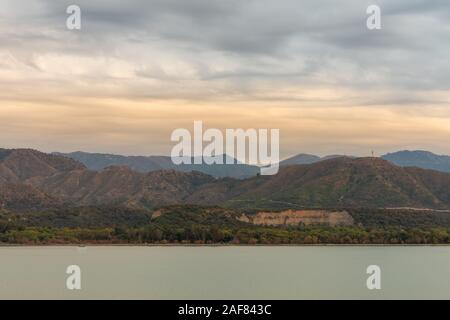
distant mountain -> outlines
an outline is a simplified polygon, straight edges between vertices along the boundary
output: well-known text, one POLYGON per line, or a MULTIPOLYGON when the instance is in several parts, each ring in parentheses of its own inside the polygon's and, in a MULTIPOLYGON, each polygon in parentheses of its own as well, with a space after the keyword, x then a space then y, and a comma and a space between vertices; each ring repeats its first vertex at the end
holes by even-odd
POLYGON ((426 151, 398 151, 400 152, 390 153, 381 157, 384 159, 399 166, 406 167, 417 167, 426 169, 430 169, 445 172, 450 172, 450 156, 444 155, 437 155, 433 153, 426 151))
POLYGON ((73 172, 59 174, 31 183, 47 193, 67 201, 73 201, 78 204, 89 205, 109 204, 151 208, 163 205, 184 203, 208 205, 223 205, 235 207, 261 208, 268 207, 403 207, 434 208, 448 208, 450 204, 450 174, 446 174, 414 168, 401 168, 377 158, 363 158, 355 159, 342 157, 321 161, 314 164, 283 167, 277 175, 256 177, 244 180, 226 179, 217 180, 200 173, 185 173, 173 171, 160 171, 143 174, 132 171, 125 167, 111 167, 99 172, 80 170, 73 172))
POLYGON ((280 162, 280 166, 294 165, 309 164, 315 163, 320 161, 341 157, 345 157, 342 155, 331 155, 323 157, 321 157, 314 155, 308 154, 304 154, 302 153, 289 158, 280 162))
POLYGON ((289 158, 280 162, 280 166, 292 165, 305 164, 311 164, 320 161, 321 158, 317 156, 308 154, 304 154, 302 153, 289 158))
POLYGON ((247 179, 235 186, 230 186, 229 191, 233 195, 226 201, 228 205, 240 207, 322 207, 395 207, 448 208, 450 204, 450 174, 442 173, 415 168, 401 168, 379 158, 355 158, 341 157, 306 165, 284 166, 276 176, 264 176, 247 179))
POLYGON ((291 165, 282 167, 277 175, 269 176, 257 176, 242 180, 230 178, 216 178, 200 172, 184 172, 173 170, 162 170, 143 173, 132 170, 126 166, 112 166, 99 171, 88 170, 85 166, 64 156, 46 154, 32 150, 0 150, 0 208, 23 210, 29 210, 62 206, 66 207, 79 206, 122 206, 148 209, 175 204, 216 205, 251 209, 262 208, 369 208, 402 207, 445 209, 450 208, 450 173, 445 173, 417 168, 405 168, 399 167, 379 158, 356 158, 340 157, 304 165, 291 165))
POLYGON ((56 155, 60 155, 71 158, 84 164, 88 169, 97 171, 112 166, 126 166, 135 171, 145 173, 160 170, 173 170, 185 172, 199 171, 213 176, 217 178, 224 177, 230 177, 240 179, 256 176, 260 171, 259 167, 242 164, 227 156, 223 156, 225 163, 227 159, 231 159, 235 164, 214 164, 215 165, 200 164, 187 164, 175 165, 172 161, 170 157, 164 156, 125 156, 119 155, 79 152, 65 154, 61 153, 53 153, 56 155))
POLYGON ((0 149, 0 181, 2 180, 12 182, 17 182, 31 177, 40 176, 49 176, 57 172, 81 169, 85 169, 85 166, 80 163, 69 158, 56 156, 29 149, 0 149))
POLYGON ((84 165, 70 158, 54 154, 46 154, 38 151, 27 149, 8 150, 0 149, 0 208, 5 208, 17 210, 30 210, 63 206, 97 205, 104 204, 143 208, 147 208, 176 203, 183 203, 196 189, 200 185, 217 181, 214 177, 198 172, 178 172, 174 170, 154 171, 147 173, 136 172, 125 166, 112 166, 99 171, 88 170, 84 165))
POLYGON ((32 185, 26 182, 28 179, 39 176, 43 178, 49 177, 56 173, 66 172, 70 172, 74 170, 85 170, 83 165, 71 159, 63 157, 55 156, 29 149, 0 149, 0 208, 10 208, 20 210, 44 208, 61 205, 62 201, 58 198, 48 194, 32 185))

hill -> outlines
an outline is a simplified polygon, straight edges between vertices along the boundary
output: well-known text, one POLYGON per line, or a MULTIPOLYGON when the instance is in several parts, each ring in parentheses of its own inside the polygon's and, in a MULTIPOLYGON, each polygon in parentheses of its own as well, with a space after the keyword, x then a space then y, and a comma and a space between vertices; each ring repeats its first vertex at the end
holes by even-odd
POLYGON ((107 168, 101 171, 80 170, 59 173, 49 177, 37 177, 28 181, 32 185, 37 187, 43 191, 75 206, 84 205, 118 205, 133 208, 153 208, 165 205, 185 203, 191 194, 195 193, 199 186, 216 182, 215 178, 199 172, 178 172, 174 170, 156 171, 145 173, 141 173, 133 171, 127 167, 116 167, 107 168))
POLYGON ((400 207, 435 208, 448 208, 450 204, 450 174, 416 168, 406 168, 398 167, 384 160, 377 158, 359 158, 355 159, 342 157, 323 161, 308 165, 296 165, 283 167, 276 176, 264 176, 247 179, 236 185, 232 185, 228 190, 232 195, 226 203, 231 206, 242 207, 296 208, 301 207, 400 207))
POLYGON ((0 181, 7 182, 14 182, 23 181, 29 178, 37 176, 50 176, 57 172, 67 172, 72 170, 85 169, 85 166, 78 162, 70 158, 43 153, 32 149, 0 149, 0 181))
POLYGON ((57 173, 66 172, 70 172, 74 170, 83 170, 86 168, 81 164, 68 158, 46 154, 35 150, 27 149, 0 149, 0 208, 9 208, 17 210, 39 209, 63 205, 62 200, 52 195, 48 194, 34 185, 27 183, 27 180, 36 177, 47 178, 57 173))
POLYGON ((257 176, 243 180, 228 178, 216 178, 198 171, 184 172, 173 170, 162 170, 145 173, 134 171, 125 166, 112 166, 99 171, 89 170, 81 164, 67 157, 45 154, 32 150, 2 150, 0 160, 0 203, 3 208, 33 209, 60 206, 125 206, 129 208, 155 208, 168 205, 191 204, 212 206, 217 205, 238 208, 298 209, 303 208, 392 208, 402 207, 448 209, 450 205, 450 174, 417 168, 407 168, 399 167, 379 158, 350 158, 342 157, 325 160, 311 164, 283 166, 276 176, 257 176))

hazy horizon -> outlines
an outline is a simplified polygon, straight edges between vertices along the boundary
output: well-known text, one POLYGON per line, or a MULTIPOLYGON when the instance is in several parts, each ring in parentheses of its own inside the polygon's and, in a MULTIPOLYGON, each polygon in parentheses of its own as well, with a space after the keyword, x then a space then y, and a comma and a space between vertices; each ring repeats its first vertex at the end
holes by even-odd
MULTIPOLYGON (((116 156, 135 157, 170 157, 170 154, 132 154, 134 153, 129 154, 109 152, 103 152, 80 150, 63 151, 57 150, 42 150, 31 147, 25 147, 5 148, 0 145, 0 149, 30 149, 50 154, 55 153, 69 154, 78 152, 91 154, 112 155, 116 156)), ((394 150, 381 154, 373 154, 371 153, 367 155, 357 155, 345 153, 333 154, 316 154, 308 152, 304 152, 300 151, 296 153, 281 157, 279 161, 283 161, 295 156, 302 155, 306 155, 317 156, 323 158, 329 156, 337 156, 360 157, 381 157, 391 153, 402 152, 430 152, 439 156, 450 156, 447 154, 435 153, 434 151, 418 149, 414 150, 409 150, 403 149, 401 150, 394 150)), ((193 157, 201 157, 204 155, 193 155, 193 157)), ((246 162, 241 160, 240 163, 244 163, 246 162)), ((223 155, 229 156, 228 154, 224 153, 223 155)))

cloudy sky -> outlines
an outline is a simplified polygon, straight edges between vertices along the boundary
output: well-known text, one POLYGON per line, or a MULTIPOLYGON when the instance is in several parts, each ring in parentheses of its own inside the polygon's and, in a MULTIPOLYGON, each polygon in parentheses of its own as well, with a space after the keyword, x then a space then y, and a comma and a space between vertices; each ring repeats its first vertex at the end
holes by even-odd
POLYGON ((92 151, 128 154, 170 154, 170 133, 177 128, 192 128, 193 120, 202 120, 207 128, 280 128, 282 156, 299 153, 369 155, 372 149, 378 154, 399 149, 425 149, 438 153, 450 153, 450 0, 395 0, 377 1, 355 0, 334 1, 302 0, 147 0, 138 1, 96 0, 61 1, 46 0, 0 0, 0 147, 30 147, 46 151, 92 151), (79 31, 66 29, 66 7, 75 3, 82 9, 82 25, 79 31), (382 30, 368 30, 366 8, 372 4, 380 5, 382 15, 382 30))

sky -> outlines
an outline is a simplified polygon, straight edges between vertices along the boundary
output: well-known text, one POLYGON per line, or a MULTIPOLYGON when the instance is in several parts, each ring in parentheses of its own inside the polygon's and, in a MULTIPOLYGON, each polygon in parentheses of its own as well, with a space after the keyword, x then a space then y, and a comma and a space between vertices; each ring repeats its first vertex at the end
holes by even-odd
POLYGON ((78 0, 65 1, 43 0, 0 0, 0 148, 30 147, 41 150, 66 152, 79 150, 134 155, 169 155, 174 143, 170 141, 171 133, 178 128, 192 129, 194 120, 202 120, 206 128, 280 129, 281 158, 298 153, 358 155, 364 156, 406 149, 422 149, 441 154, 450 154, 450 0, 346 0, 340 1, 322 0, 141 0, 122 1, 78 0), (373 3, 381 8, 381 30, 370 30, 366 27, 367 7, 373 3), (81 30, 68 30, 66 8, 73 3, 81 8, 81 30))

